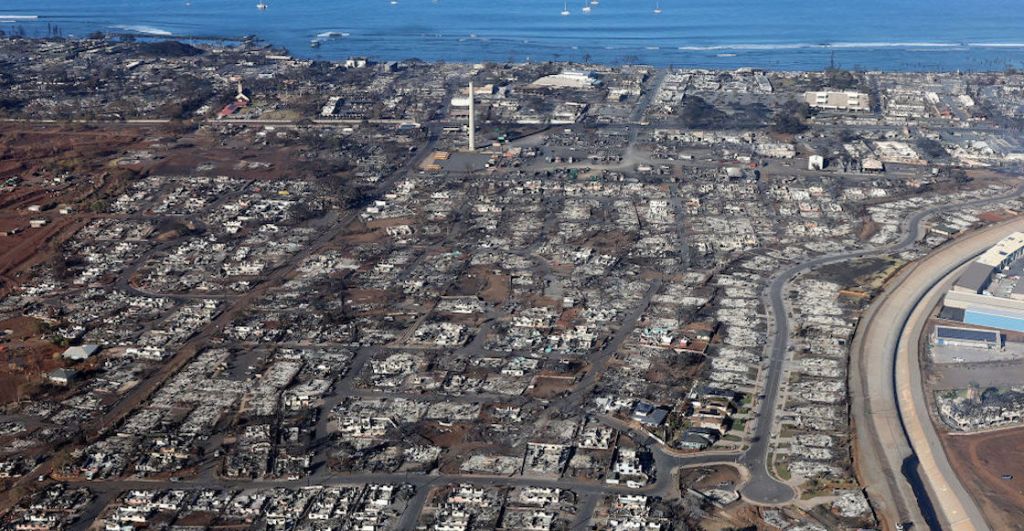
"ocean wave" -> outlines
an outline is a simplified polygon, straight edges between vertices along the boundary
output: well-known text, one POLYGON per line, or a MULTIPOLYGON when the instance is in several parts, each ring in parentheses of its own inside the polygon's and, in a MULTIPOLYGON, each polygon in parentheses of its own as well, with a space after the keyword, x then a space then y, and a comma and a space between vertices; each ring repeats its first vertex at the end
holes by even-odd
POLYGON ((701 45, 679 46, 678 49, 684 51, 711 51, 734 50, 778 50, 808 48, 813 48, 819 45, 807 44, 730 44, 726 45, 701 45))
POLYGON ((846 42, 824 43, 743 43, 712 45, 693 45, 679 46, 678 49, 684 51, 714 51, 749 50, 753 51, 762 50, 768 51, 775 50, 821 49, 877 49, 898 48, 902 49, 917 48, 942 49, 983 48, 1024 48, 1024 43, 981 43, 977 42, 961 43, 925 42, 886 42, 846 42))
POLYGON ((969 42, 966 46, 980 48, 1024 48, 1024 42, 969 42))
POLYGON ((963 47, 962 43, 921 42, 849 42, 845 43, 841 42, 839 43, 830 43, 822 45, 822 47, 831 48, 873 49, 884 48, 956 48, 963 47))
POLYGON ((138 25, 116 25, 115 28, 127 31, 143 34, 157 36, 172 36, 174 33, 164 30, 148 26, 138 25))

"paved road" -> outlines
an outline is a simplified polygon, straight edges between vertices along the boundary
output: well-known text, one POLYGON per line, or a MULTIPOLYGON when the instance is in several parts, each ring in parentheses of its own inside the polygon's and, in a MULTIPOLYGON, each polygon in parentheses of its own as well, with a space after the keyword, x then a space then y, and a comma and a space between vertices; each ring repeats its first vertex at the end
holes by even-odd
MULTIPOLYGON (((319 229, 319 236, 282 264, 273 270, 252 290, 229 300, 224 309, 202 330, 184 343, 172 357, 158 370, 150 375, 96 420, 90 422, 83 429, 86 439, 96 438, 128 416, 147 400, 168 379, 175 374, 205 348, 211 338, 255 301, 269 290, 284 283, 293 272, 305 259, 329 245, 338 236, 343 233, 356 218, 357 211, 336 212, 332 211, 322 218, 313 221, 312 226, 319 229)), ((429 128, 429 135, 422 148, 399 169, 378 183, 373 192, 380 194, 391 190, 397 181, 412 172, 431 151, 437 140, 436 130, 429 128)), ((27 487, 37 476, 48 475, 54 470, 57 457, 55 453, 40 463, 29 473, 17 480, 0 499, 0 512, 9 509, 17 500, 10 493, 16 491, 16 487, 27 487)), ((55 445, 56 449, 74 444, 68 440, 55 445)), ((128 283, 128 275, 119 279, 124 285, 128 283)))
POLYGON ((763 390, 764 397, 758 409, 760 415, 752 437, 752 444, 739 461, 749 469, 751 476, 750 481, 740 491, 746 499, 755 503, 778 504, 792 501, 796 493, 791 487, 773 477, 768 467, 768 462, 771 445, 771 436, 775 426, 775 416, 789 344, 789 326, 784 295, 785 290, 790 281, 802 273, 830 264, 857 258, 895 254, 915 247, 922 234, 922 222, 935 213, 953 208, 967 208, 995 203, 1021 194, 1024 190, 1024 184, 1009 193, 954 205, 940 205, 916 212, 903 223, 902 229, 903 239, 891 246, 824 255, 801 262, 784 270, 771 280, 764 303, 770 312, 772 340, 763 390))
POLYGON ((632 333, 648 308, 651 300, 660 289, 662 285, 662 280, 654 280, 635 307, 626 315, 618 328, 601 349, 591 357, 589 361, 591 366, 587 372, 574 387, 573 391, 564 398, 557 401, 563 411, 567 413, 573 411, 584 402, 596 384, 599 377, 603 375, 610 360, 632 333))
MULTIPOLYGON (((128 490, 173 489, 193 490, 206 489, 232 489, 237 490, 283 488, 296 489, 311 486, 325 486, 364 485, 373 483, 408 484, 415 487, 416 493, 407 506, 399 522, 398 529, 411 529, 422 511, 430 490, 436 487, 452 484, 469 484, 482 487, 525 486, 549 487, 572 490, 579 498, 578 512, 573 524, 573 529, 584 528, 600 498, 614 494, 639 494, 669 498, 679 494, 674 472, 678 468, 702 466, 717 464, 733 464, 736 455, 698 454, 688 457, 673 457, 655 449, 655 459, 659 472, 655 482, 640 489, 581 479, 522 476, 504 476, 477 474, 362 473, 346 474, 331 473, 324 467, 313 476, 295 480, 230 479, 214 476, 195 478, 169 484, 166 480, 120 479, 73 482, 86 485, 97 494, 97 499, 87 510, 87 517, 79 520, 79 524, 91 523, 105 506, 119 494, 128 490)), ((79 525, 78 529, 85 529, 85 525, 79 525)))
POLYGON ((902 467, 905 459, 914 456, 920 464, 916 469, 928 487, 928 495, 931 509, 924 511, 905 506, 906 500, 913 501, 914 492, 905 480, 894 489, 905 502, 887 508, 893 520, 927 523, 933 511, 943 529, 987 529, 983 516, 950 467, 931 419, 921 380, 917 345, 931 309, 937 305, 959 268, 1010 232, 1024 229, 1024 219, 1017 220, 989 227, 946 245, 893 281, 893 288, 874 305, 862 326, 863 341, 854 345, 861 362, 858 368, 863 391, 868 399, 865 426, 872 429, 858 436, 870 435, 876 440, 863 442, 866 459, 879 459, 888 465, 888 472, 902 467))
MULTIPOLYGON (((916 393, 923 400, 917 369, 904 364, 902 376, 907 379, 912 372, 917 383, 910 387, 903 385, 900 392, 916 387, 917 392, 906 396, 896 396, 896 379, 900 376, 896 350, 904 329, 892 323, 905 323, 916 303, 935 281, 1002 237, 1007 230, 1003 224, 979 231, 942 247, 930 257, 905 269, 892 281, 862 317, 851 350, 850 386, 853 417, 857 440, 855 459, 859 472, 878 513, 889 523, 900 521, 926 523, 925 513, 931 514, 931 504, 925 503, 922 511, 912 485, 903 474, 905 463, 927 459, 937 466, 941 463, 948 465, 936 438, 929 442, 920 438, 914 446, 906 424, 916 425, 915 433, 934 433, 926 407, 905 399, 916 393), (907 404, 907 412, 899 410, 907 404)), ((1024 188, 1018 187, 1009 194, 970 202, 959 207, 980 206, 1020 195, 1024 188)), ((972 512, 969 498, 966 504, 938 504, 940 511, 972 512)), ((933 208, 918 214, 911 222, 915 229, 907 235, 917 237, 919 223, 939 209, 933 208)), ((905 354, 900 361, 916 363, 916 358, 905 354)), ((951 474, 946 488, 957 481, 951 474)))
MULTIPOLYGON (((930 408, 922 381, 919 346, 932 310, 940 303, 945 293, 971 260, 1010 232, 1024 229, 1024 219, 1019 219, 994 231, 972 236, 961 244, 970 244, 970 249, 948 249, 949 259, 939 261, 940 256, 934 257, 940 267, 947 269, 952 265, 953 269, 938 283, 927 268, 919 267, 914 276, 922 279, 923 288, 928 290, 922 298, 898 297, 894 301, 916 301, 911 314, 903 326, 896 354, 896 389, 901 418, 919 463, 919 473, 928 484, 930 499, 944 528, 967 531, 988 529, 983 515, 952 469, 930 415, 930 408), (931 289, 926 288, 929 282, 933 283, 931 289)), ((904 287, 909 288, 914 284, 908 281, 904 287)))
MULTIPOLYGON (((769 447, 789 343, 789 327, 784 296, 787 284, 799 274, 829 264, 857 257, 889 254, 912 248, 920 237, 921 223, 928 216, 949 206, 942 206, 919 212, 910 217, 903 228, 904 238, 891 247, 820 256, 788 267, 773 278, 765 295, 765 306, 772 313, 772 339, 765 373, 764 398, 759 405, 760 414, 750 448, 742 454, 705 454, 683 457, 667 454, 656 441, 644 441, 654 449, 657 477, 656 482, 639 492, 657 495, 668 493, 672 487, 672 470, 679 467, 723 462, 740 463, 749 469, 750 479, 742 488, 743 497, 755 503, 776 504, 792 501, 796 494, 791 487, 773 478, 768 468, 769 447)), ((423 486, 440 481, 464 481, 501 484, 544 484, 548 481, 531 478, 468 478, 464 476, 417 476, 372 474, 367 476, 331 476, 330 481, 358 483, 373 481, 406 481, 423 486)), ((581 493, 635 492, 629 489, 590 482, 581 483, 552 480, 559 485, 574 489, 581 493)), ((641 100, 630 122, 639 122, 664 78, 664 71, 659 71, 649 83, 650 87, 641 100)), ((633 327, 622 326, 597 358, 598 365, 603 365, 633 327)), ((592 370, 577 389, 565 402, 577 405, 592 385, 599 370, 592 370)), ((417 157, 394 175, 402 175, 431 150, 437 137, 432 130, 427 144, 417 157)), ((654 283, 637 310, 628 315, 625 324, 635 324, 658 285, 654 283)), ((148 482, 115 482, 101 483, 108 488, 128 488, 130 484, 141 483, 153 487, 158 485, 148 482)), ((627 161, 633 157, 632 151, 639 128, 634 126, 630 130, 627 161)), ((144 399, 164 378, 153 378, 138 396, 144 399)), ((138 400, 126 402, 118 411, 117 419, 134 408, 138 400)), ((311 252, 331 240, 329 232, 306 251, 311 252)), ((982 199, 965 205, 992 203, 1006 197, 982 199)), ((256 484, 267 486, 282 485, 282 482, 249 482, 250 487, 256 484)), ((331 225, 336 231, 345 225, 344 219, 331 225)), ((283 280, 289 268, 283 268, 275 281, 283 280)), ((323 422, 317 429, 318 436, 324 434, 323 422)), ((100 427, 107 427, 114 422, 100 422, 100 427)), ((232 305, 241 308, 247 300, 232 305)), ((1008 196, 1021 193, 1020 187, 1008 196)), ((223 316, 217 321, 226 321, 229 317, 223 316)), ((209 484, 205 478, 201 484, 209 484)))

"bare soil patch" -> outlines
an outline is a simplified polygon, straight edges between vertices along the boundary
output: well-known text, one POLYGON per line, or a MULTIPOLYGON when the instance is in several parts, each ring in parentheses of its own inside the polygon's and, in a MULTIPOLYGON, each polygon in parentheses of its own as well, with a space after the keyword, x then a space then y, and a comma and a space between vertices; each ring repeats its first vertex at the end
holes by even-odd
POLYGON ((989 525, 994 529, 1009 529, 1024 530, 1024 427, 974 435, 940 435, 951 464, 964 486, 978 504, 989 525), (1007 474, 1013 479, 1001 479, 1007 474))
POLYGON ((555 377, 539 376, 533 380, 533 388, 528 391, 529 395, 535 398, 544 399, 551 399, 561 394, 571 391, 574 384, 574 379, 563 377, 555 377))

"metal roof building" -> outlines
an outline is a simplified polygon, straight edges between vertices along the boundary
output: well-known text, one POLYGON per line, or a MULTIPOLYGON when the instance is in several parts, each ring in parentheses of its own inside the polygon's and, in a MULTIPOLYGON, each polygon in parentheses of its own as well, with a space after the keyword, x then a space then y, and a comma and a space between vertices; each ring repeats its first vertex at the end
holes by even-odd
POLYGON ((974 293, 980 293, 989 285, 994 268, 976 261, 970 264, 965 271, 956 281, 952 290, 974 293))
POLYGON ((935 344, 941 346, 951 346, 988 349, 996 348, 1000 348, 1004 342, 1002 336, 998 331, 970 328, 943 326, 936 326, 933 338, 935 344))
POLYGON ((972 305, 964 309, 964 323, 1024 333, 1024 313, 1017 311, 1011 311, 979 305, 972 305))
POLYGON ((989 285, 992 276, 996 271, 1005 267, 1024 255, 1024 232, 1014 232, 1007 236, 983 253, 967 267, 966 271, 958 278, 953 287, 953 291, 964 292, 980 293, 989 285))
POLYGON ((1014 232, 1003 239, 980 256, 976 261, 989 266, 994 269, 1004 267, 1024 254, 1024 233, 1020 232, 1014 232))
POLYGON ((62 358, 76 361, 83 361, 89 358, 99 350, 99 345, 85 345, 68 347, 62 354, 62 358))

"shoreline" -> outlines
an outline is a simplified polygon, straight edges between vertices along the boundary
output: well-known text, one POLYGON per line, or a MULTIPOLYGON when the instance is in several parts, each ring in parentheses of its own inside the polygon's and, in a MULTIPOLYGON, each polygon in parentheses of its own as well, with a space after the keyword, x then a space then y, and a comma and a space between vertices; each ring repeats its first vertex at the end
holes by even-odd
MULTIPOLYGON (((573 45, 564 47, 526 38, 448 35, 436 37, 437 49, 426 54, 406 53, 401 56, 381 51, 379 43, 366 46, 366 37, 350 32, 317 32, 305 42, 307 47, 289 47, 289 43, 264 38, 259 35, 192 35, 155 28, 143 32, 132 25, 119 25, 112 31, 94 30, 111 40, 150 42, 173 41, 200 46, 215 46, 219 43, 257 43, 263 47, 281 51, 298 60, 339 62, 351 57, 365 57, 376 62, 420 61, 431 64, 460 63, 536 64, 559 63, 614 67, 641 66, 658 68, 729 71, 747 68, 769 72, 798 73, 822 71, 830 67, 835 59, 846 59, 835 66, 843 70, 870 73, 943 74, 959 72, 970 73, 1002 73, 1024 68, 1024 42, 894 42, 744 43, 695 45, 669 45, 635 44, 627 46, 605 45, 588 49, 573 45), (891 62, 890 67, 864 66, 872 56, 899 55, 881 62, 891 62), (964 60, 943 61, 934 59, 935 54, 967 54, 964 60), (454 50, 469 45, 481 45, 475 55, 454 50), (532 46, 535 53, 517 55, 517 46, 532 46), (1004 61, 983 57, 997 53, 1014 57, 1004 61), (483 48, 496 45, 504 50, 500 52, 483 48), (931 59, 926 61, 911 62, 901 59, 931 59), (963 64, 972 56, 975 65, 963 64), (447 47, 449 57, 439 57, 447 47), (332 33, 332 37, 324 38, 324 33, 332 33)), ((89 36, 72 34, 67 36, 21 35, 8 31, 3 38, 89 40, 89 36)), ((19 22, 42 22, 46 17, 28 20, 16 20, 0 15, 0 21, 8 21, 8 26, 20 27, 19 22)), ((421 37, 409 39, 409 50, 425 51, 421 37)))

